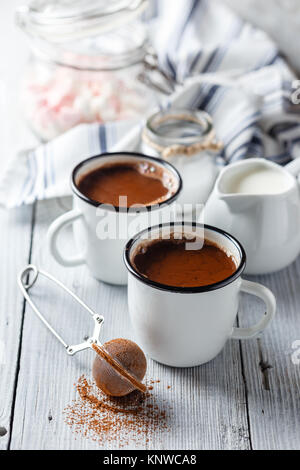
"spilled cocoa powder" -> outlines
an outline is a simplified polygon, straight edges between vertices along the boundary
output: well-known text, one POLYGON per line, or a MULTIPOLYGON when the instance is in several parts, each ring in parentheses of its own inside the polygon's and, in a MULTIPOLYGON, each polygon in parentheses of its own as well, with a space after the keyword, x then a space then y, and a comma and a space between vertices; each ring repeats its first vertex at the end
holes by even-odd
MULTIPOLYGON (((84 437, 91 439, 100 445, 110 443, 121 448, 131 444, 145 446, 157 432, 167 432, 169 428, 170 409, 168 408, 167 403, 163 403, 161 407, 155 403, 154 398, 148 390, 145 394, 137 390, 124 397, 108 397, 91 381, 82 375, 75 385, 77 392, 77 399, 64 409, 64 413, 65 421, 75 433, 84 437)), ((150 381, 154 383, 159 381, 150 381)))

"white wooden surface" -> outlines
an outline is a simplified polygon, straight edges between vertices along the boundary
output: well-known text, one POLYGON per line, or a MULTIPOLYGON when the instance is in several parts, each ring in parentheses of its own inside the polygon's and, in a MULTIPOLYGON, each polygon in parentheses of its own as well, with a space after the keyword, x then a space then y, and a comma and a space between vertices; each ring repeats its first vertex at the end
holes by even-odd
MULTIPOLYGON (((292 343, 300 337, 299 299, 300 260, 282 273, 260 277, 260 281, 272 288, 278 300, 278 312, 274 323, 260 339, 246 342, 229 341, 224 350, 215 360, 203 366, 190 369, 176 369, 163 366, 149 360, 147 377, 162 381, 155 387, 154 400, 167 406, 170 430, 164 434, 159 431, 152 436, 149 443, 141 442, 139 448, 166 449, 300 449, 299 399, 300 379, 300 366, 291 362, 292 343)), ((128 319, 126 289, 102 284, 92 278, 85 267, 67 269, 59 266, 51 257, 46 249, 45 236, 50 222, 70 207, 70 199, 39 202, 36 207, 4 214, 1 237, 2 242, 1 322, 1 339, 5 341, 7 352, 6 364, 1 366, 0 396, 0 429, 5 428, 8 432, 0 438, 0 448, 23 449, 95 449, 100 447, 92 441, 74 435, 63 420, 62 410, 75 397, 74 382, 83 373, 89 377, 93 352, 84 352, 72 358, 66 355, 63 349, 35 316, 27 304, 24 309, 15 281, 16 272, 29 260, 54 274, 95 309, 105 316, 104 340, 121 336, 134 339, 128 319)), ((65 295, 46 281, 41 281, 31 290, 37 304, 68 341, 75 341, 83 338, 90 330, 91 324, 84 312, 65 295)), ((245 295, 238 321, 243 325, 253 322, 264 306, 245 295)), ((73 234, 67 231, 62 237, 61 243, 70 248, 73 234)), ((117 442, 106 448, 119 448, 117 442)), ((136 448, 132 442, 128 447, 136 448)))
MULTIPOLYGON (((71 359, 24 303, 16 284, 17 272, 30 261, 51 272, 79 294, 86 302, 105 316, 104 340, 117 336, 132 337, 126 302, 126 289, 101 284, 91 278, 86 268, 63 269, 52 260, 45 247, 45 233, 51 221, 70 207, 70 199, 41 202, 34 207, 28 207, 9 212, 0 211, 0 449, 96 449, 97 444, 75 436, 63 421, 62 410, 75 396, 73 384, 81 373, 89 374, 93 352, 85 352, 71 359)), ((257 279, 273 289, 278 301, 278 312, 274 323, 260 339, 246 342, 231 341, 214 361, 201 367, 181 370, 164 367, 149 360, 148 377, 162 380, 155 388, 155 399, 159 402, 165 400, 169 406, 169 422, 171 430, 166 434, 157 433, 146 446, 151 449, 300 449, 299 397, 300 393, 300 365, 292 364, 293 342, 300 339, 300 258, 294 265, 280 273, 257 279)), ((31 140, 25 142, 23 129, 19 123, 19 112, 15 104, 18 79, 26 56, 26 45, 13 26, 13 12, 15 5, 24 0, 13 0, 0 3, 0 26, 1 34, 0 49, 2 60, 0 66, 0 109, 2 126, 0 132, 0 161, 2 169, 14 149, 33 145, 31 140)), ((68 297, 40 282, 33 291, 37 303, 68 341, 82 339, 90 330, 85 314, 68 297)), ((245 296, 239 320, 242 325, 252 322, 264 307, 245 296)), ((71 245, 71 232, 65 234, 63 243, 71 245)))
POLYGON ((11 212, 10 213, 0 210, 0 275, 1 282, 0 295, 0 449, 6 449, 9 443, 11 427, 12 411, 14 404, 16 387, 18 379, 19 361, 19 357, 22 340, 23 321, 24 311, 24 302, 21 294, 18 290, 16 284, 16 277, 18 272, 24 264, 28 264, 31 242, 32 207, 28 207, 24 209, 11 212))

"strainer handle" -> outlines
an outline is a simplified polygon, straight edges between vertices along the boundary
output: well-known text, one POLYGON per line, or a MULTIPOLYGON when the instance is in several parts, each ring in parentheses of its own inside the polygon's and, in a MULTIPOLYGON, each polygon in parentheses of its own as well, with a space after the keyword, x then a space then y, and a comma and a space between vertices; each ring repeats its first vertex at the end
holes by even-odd
POLYGON ((81 300, 81 299, 58 280, 48 273, 42 270, 40 270, 34 265, 30 264, 21 271, 18 277, 18 283, 24 297, 38 317, 64 347, 69 355, 72 355, 78 352, 91 347, 92 343, 99 344, 99 338, 104 317, 96 313, 81 300), (34 285, 39 275, 39 274, 44 276, 55 283, 70 295, 85 309, 89 312, 93 319, 95 324, 94 327, 93 335, 84 342, 79 344, 70 346, 64 340, 48 322, 38 309, 32 300, 28 292, 30 288, 34 285), (33 276, 30 280, 30 273, 33 276))

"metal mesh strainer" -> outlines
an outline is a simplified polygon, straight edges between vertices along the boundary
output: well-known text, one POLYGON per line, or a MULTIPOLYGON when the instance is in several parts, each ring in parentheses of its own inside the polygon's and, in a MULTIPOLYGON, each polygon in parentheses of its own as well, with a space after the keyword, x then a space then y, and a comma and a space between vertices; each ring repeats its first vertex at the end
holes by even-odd
POLYGON ((146 360, 142 351, 136 344, 129 340, 120 338, 108 342, 102 345, 99 338, 104 320, 104 317, 95 312, 84 303, 81 299, 58 280, 48 273, 39 269, 33 265, 29 265, 22 270, 18 277, 18 283, 23 295, 35 313, 44 324, 64 347, 68 354, 72 356, 78 352, 88 349, 92 349, 97 355, 93 367, 93 372, 97 385, 106 393, 113 396, 122 396, 127 394, 136 389, 145 392, 147 387, 141 383, 146 371, 146 360), (87 338, 84 342, 78 344, 68 345, 49 323, 38 309, 32 300, 28 292, 35 283, 39 275, 44 276, 58 285, 76 300, 91 316, 94 322, 94 327, 92 335, 87 338))

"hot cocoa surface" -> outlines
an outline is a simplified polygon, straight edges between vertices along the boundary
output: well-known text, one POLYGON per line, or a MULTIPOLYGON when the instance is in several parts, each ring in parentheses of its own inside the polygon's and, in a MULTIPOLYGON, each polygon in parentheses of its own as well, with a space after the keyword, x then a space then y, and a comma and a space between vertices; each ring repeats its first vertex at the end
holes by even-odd
POLYGON ((81 177, 78 183, 78 187, 81 193, 94 201, 104 204, 108 204, 120 207, 129 207, 135 204, 149 205, 166 199, 169 195, 170 189, 165 186, 163 182, 163 171, 155 165, 142 163, 125 163, 108 164, 96 169, 81 177), (120 196, 127 196, 127 202, 118 200, 120 196))
POLYGON ((194 287, 210 285, 226 279, 236 271, 236 265, 232 257, 212 242, 205 240, 203 247, 198 249, 186 249, 186 240, 162 240, 154 241, 145 246, 143 246, 134 254, 133 263, 138 272, 151 280, 168 286, 189 287, 194 287))

